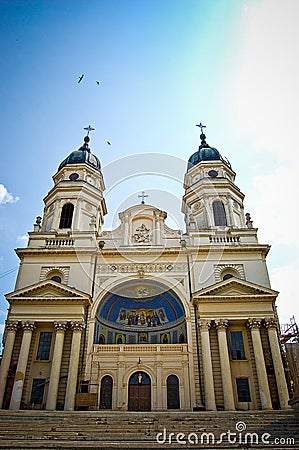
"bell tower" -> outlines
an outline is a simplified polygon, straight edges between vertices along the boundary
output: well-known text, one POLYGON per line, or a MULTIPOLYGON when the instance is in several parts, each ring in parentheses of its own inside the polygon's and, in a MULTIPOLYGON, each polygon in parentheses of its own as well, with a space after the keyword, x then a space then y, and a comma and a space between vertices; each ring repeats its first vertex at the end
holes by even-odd
POLYGON ((206 136, 203 132, 204 125, 200 124, 201 132, 200 138, 201 143, 197 151, 189 158, 187 170, 184 181, 185 194, 183 198, 182 211, 185 216, 186 227, 188 232, 192 230, 219 229, 225 230, 245 227, 245 220, 243 203, 244 195, 235 184, 235 173, 232 168, 230 162, 224 157, 220 153, 217 149, 210 146, 206 141, 206 136))
POLYGON ((104 215, 107 213, 105 201, 103 197, 103 192, 105 188, 99 159, 92 153, 89 147, 90 138, 88 133, 93 130, 90 126, 84 129, 87 130, 87 134, 84 138, 84 143, 79 149, 74 151, 61 162, 56 173, 53 177, 54 185, 47 195, 44 199, 45 206, 41 229, 42 232, 55 232, 60 233, 67 232, 84 232, 93 231, 100 232, 103 222, 104 215))

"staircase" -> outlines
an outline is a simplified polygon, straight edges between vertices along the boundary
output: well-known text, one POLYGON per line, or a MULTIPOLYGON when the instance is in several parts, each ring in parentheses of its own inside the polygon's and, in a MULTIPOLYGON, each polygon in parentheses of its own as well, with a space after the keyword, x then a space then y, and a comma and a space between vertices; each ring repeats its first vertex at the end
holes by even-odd
POLYGON ((74 449, 136 449, 174 449, 194 448, 209 449, 213 448, 222 449, 246 449, 250 448, 267 449, 271 448, 280 449, 299 449, 299 412, 292 410, 287 411, 209 412, 152 412, 80 411, 76 412, 46 411, 14 411, 0 410, 0 449, 74 449))

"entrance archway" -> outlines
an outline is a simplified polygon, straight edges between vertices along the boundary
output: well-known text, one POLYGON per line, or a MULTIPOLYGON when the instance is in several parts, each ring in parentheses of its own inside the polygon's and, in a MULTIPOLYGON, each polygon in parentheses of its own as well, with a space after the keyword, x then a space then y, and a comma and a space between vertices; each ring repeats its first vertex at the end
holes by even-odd
POLYGON ((149 376, 145 372, 139 371, 133 374, 129 379, 128 394, 128 410, 133 411, 151 411, 151 381, 149 376))

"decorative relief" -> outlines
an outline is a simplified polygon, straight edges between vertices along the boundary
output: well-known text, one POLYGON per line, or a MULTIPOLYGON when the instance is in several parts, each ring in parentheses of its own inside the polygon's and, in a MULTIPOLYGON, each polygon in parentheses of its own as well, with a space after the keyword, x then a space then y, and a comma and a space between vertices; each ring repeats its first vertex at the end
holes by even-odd
POLYGON ((147 273, 152 273, 175 272, 186 272, 187 268, 187 264, 182 263, 174 264, 165 263, 151 264, 125 264, 121 263, 119 264, 115 264, 111 265, 107 264, 102 264, 97 266, 97 273, 136 273, 140 272, 147 273))
POLYGON ((194 211, 198 211, 199 210, 201 206, 201 202, 199 201, 195 202, 192 206, 192 210, 194 211))
POLYGON ((51 272, 60 272, 62 276, 62 283, 66 284, 68 283, 70 267, 68 266, 43 266, 42 268, 41 266, 40 281, 42 281, 48 279, 51 272))
POLYGON ((135 233, 133 237, 135 243, 146 243, 150 242, 150 229, 148 229, 143 223, 141 226, 137 228, 135 233))
POLYGON ((85 202, 85 209, 88 211, 92 211, 93 208, 91 204, 87 202, 85 202))
POLYGON ((245 275, 244 268, 243 264, 220 264, 215 266, 214 265, 214 269, 215 281, 218 282, 222 281, 221 275, 224 270, 228 270, 230 269, 238 274, 238 278, 246 280, 245 279, 245 275))

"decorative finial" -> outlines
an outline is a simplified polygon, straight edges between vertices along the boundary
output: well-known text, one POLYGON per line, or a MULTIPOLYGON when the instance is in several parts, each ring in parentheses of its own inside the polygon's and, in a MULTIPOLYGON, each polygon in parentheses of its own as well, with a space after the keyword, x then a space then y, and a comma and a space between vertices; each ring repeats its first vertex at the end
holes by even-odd
POLYGON ((203 128, 205 128, 207 127, 200 122, 200 124, 195 125, 200 128, 201 128, 201 133, 200 137, 201 141, 201 144, 206 144, 206 140, 205 142, 206 137, 204 133, 203 132, 203 128))
POLYGON ((92 128, 89 124, 89 126, 84 128, 84 130, 88 131, 87 132, 87 136, 89 136, 90 131, 94 131, 95 129, 96 128, 92 128))
POLYGON ((145 203, 144 199, 148 197, 148 195, 145 195, 145 191, 142 191, 142 194, 137 196, 139 197, 137 198, 142 198, 141 204, 145 204, 145 203))

